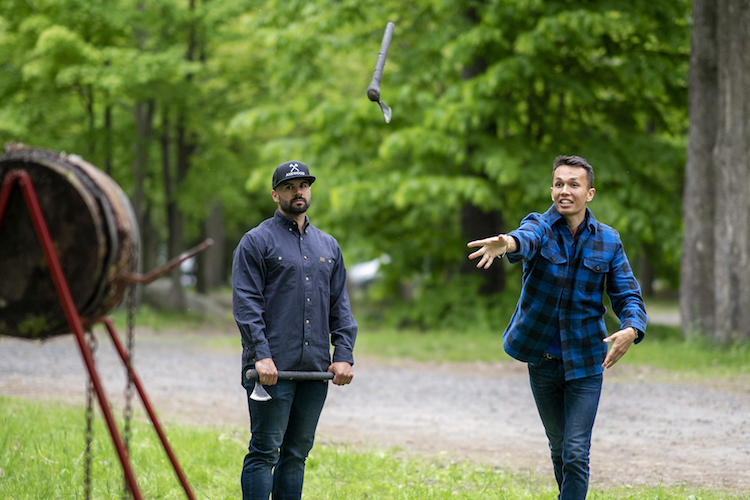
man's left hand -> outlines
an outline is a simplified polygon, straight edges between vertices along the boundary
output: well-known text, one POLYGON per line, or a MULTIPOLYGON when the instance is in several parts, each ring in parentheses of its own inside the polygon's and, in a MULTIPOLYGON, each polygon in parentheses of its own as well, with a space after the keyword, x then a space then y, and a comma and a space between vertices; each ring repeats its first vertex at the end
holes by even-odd
POLYGON ((334 373, 333 383, 337 385, 345 385, 349 384, 352 380, 354 375, 353 368, 351 364, 347 362, 333 362, 329 367, 327 371, 334 373))
POLYGON ((638 335, 634 327, 628 327, 628 328, 618 331, 603 340, 606 343, 612 344, 611 345, 602 366, 607 369, 612 367, 627 351, 632 343, 636 340, 638 335))

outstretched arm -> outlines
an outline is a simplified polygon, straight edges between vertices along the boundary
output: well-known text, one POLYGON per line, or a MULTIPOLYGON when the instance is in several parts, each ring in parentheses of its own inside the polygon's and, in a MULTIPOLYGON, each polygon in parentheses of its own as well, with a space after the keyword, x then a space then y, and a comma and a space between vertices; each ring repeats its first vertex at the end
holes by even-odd
POLYGON ((502 258, 508 251, 512 253, 517 251, 517 244, 514 237, 504 234, 498 236, 472 241, 467 244, 468 248, 480 247, 468 256, 469 260, 481 257, 476 266, 478 268, 483 267, 487 270, 498 256, 502 258))

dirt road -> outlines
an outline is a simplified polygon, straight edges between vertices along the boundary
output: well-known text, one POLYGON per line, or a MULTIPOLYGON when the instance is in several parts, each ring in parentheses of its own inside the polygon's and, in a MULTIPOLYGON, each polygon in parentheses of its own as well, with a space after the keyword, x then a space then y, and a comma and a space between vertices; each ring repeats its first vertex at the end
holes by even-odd
MULTIPOLYGON (((361 357, 356 361, 354 382, 348 387, 331 386, 318 434, 318 443, 383 448, 401 448, 407 452, 438 456, 442 459, 469 460, 521 471, 532 470, 542 475, 551 476, 546 441, 528 385, 525 365, 511 361, 493 364, 419 364, 402 361, 385 364, 361 357)), ((750 387, 734 387, 729 390, 667 383, 657 372, 619 365, 607 372, 600 408, 594 430, 591 461, 592 485, 685 484, 750 493, 750 387)), ((193 334, 155 333, 138 329, 134 365, 164 423, 176 422, 236 427, 244 439, 249 435, 245 396, 240 384, 239 350, 232 348, 206 348, 205 338, 233 337, 236 332, 193 334)), ((83 405, 86 374, 73 335, 65 335, 42 344, 0 336, 0 394, 39 400, 59 400, 83 405)), ((98 333, 97 363, 109 395, 119 405, 125 387, 123 369, 102 331, 98 333)))

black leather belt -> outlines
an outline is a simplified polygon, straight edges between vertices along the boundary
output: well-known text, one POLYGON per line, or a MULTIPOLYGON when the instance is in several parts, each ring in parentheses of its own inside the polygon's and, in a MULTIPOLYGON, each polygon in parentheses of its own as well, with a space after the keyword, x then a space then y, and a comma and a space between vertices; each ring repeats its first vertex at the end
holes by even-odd
POLYGON ((557 356, 552 355, 547 353, 544 353, 542 357, 544 358, 542 359, 553 360, 561 360, 561 358, 557 356))

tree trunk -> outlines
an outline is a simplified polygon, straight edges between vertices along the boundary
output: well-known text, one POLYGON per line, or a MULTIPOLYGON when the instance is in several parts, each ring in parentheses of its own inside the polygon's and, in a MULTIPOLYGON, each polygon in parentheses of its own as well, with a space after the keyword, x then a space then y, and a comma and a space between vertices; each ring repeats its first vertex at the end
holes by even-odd
POLYGON ((224 246, 225 233, 223 219, 223 205, 218 201, 213 204, 208 217, 204 224, 204 237, 213 239, 214 244, 206 250, 198 254, 197 292, 201 293, 206 293, 213 289, 220 287, 225 283, 224 267, 225 263, 224 246))
MULTIPOLYGON (((472 204, 468 203, 461 208, 462 235, 467 242, 488 237, 495 236, 503 231, 503 216, 501 210, 492 210, 487 212, 472 204)), ((486 295, 502 292, 505 288, 505 268, 497 262, 487 270, 476 268, 476 261, 465 260, 460 269, 461 274, 479 274, 484 280, 479 290, 479 294, 486 295)), ((462 69, 462 79, 469 80, 476 77, 487 70, 487 63, 482 57, 477 57, 468 65, 462 69)), ((470 6, 463 14, 472 23, 478 24, 482 22, 475 6, 470 6)), ((495 127, 492 123, 489 127, 495 127)))
MULTIPOLYGON (((171 140, 171 122, 168 114, 169 110, 165 108, 162 144, 164 163, 163 169, 167 204, 168 233, 168 253, 170 258, 176 257, 185 250, 185 243, 184 215, 179 206, 178 199, 181 186, 186 177, 191 165, 197 142, 196 134, 188 132, 188 103, 183 103, 178 109, 174 126, 175 132, 176 161, 173 169, 172 163, 171 140)), ((184 311, 187 307, 187 298, 182 282, 182 272, 179 266, 170 272, 170 277, 172 281, 173 301, 175 309, 184 311)), ((195 23, 191 23, 188 34, 187 47, 185 59, 193 62, 197 40, 195 23)), ((190 0, 189 9, 192 14, 195 10, 195 0, 190 0)), ((192 82, 192 74, 188 73, 185 77, 186 82, 192 82)))
POLYGON ((750 103, 750 2, 746 0, 695 0, 694 5, 694 28, 689 81, 690 95, 690 126, 683 213, 685 222, 681 284, 681 311, 683 318, 683 331, 687 334, 694 332, 710 335, 719 342, 750 338, 750 266, 750 103))
POLYGON ((720 0, 717 23, 719 77, 718 132, 713 155, 717 171, 715 178, 718 191, 714 229, 715 292, 716 296, 715 340, 725 343, 736 338, 750 338, 750 240, 750 0, 720 0))
POLYGON ((689 123, 688 144, 683 202, 683 215, 684 225, 680 288, 680 305, 683 334, 687 336, 713 333, 715 313, 713 258, 714 252, 713 226, 716 194, 714 181, 716 169, 714 165, 712 153, 715 145, 717 125, 718 89, 716 0, 694 0, 693 7, 694 24, 688 81, 689 91, 689 123))
POLYGON ((153 137, 153 128, 152 124, 154 107, 153 101, 137 102, 134 107, 134 118, 136 130, 136 134, 134 146, 134 160, 132 165, 133 179, 133 186, 131 194, 131 202, 138 221, 141 226, 145 225, 144 221, 145 205, 144 207, 145 193, 145 181, 147 173, 149 170, 149 147, 153 137))
POLYGON ((95 103, 94 91, 91 85, 86 85, 81 90, 82 97, 85 102, 87 118, 88 140, 88 156, 93 162, 96 151, 96 141, 97 143, 95 108, 94 101, 95 103))
POLYGON ((638 261, 637 270, 637 277, 642 289, 642 293, 645 298, 653 297, 655 292, 654 288, 655 270, 648 257, 646 250, 642 248, 638 261))
POLYGON ((143 272, 149 272, 155 269, 159 265, 158 252, 158 237, 156 229, 153 224, 152 209, 152 204, 147 202, 144 214, 143 223, 140 227, 141 243, 141 256, 140 260, 143 272))
MULTIPOLYGON (((177 205, 178 184, 173 173, 171 134, 171 122, 169 118, 169 109, 165 107, 162 113, 162 131, 161 138, 162 160, 163 179, 165 194, 168 231, 168 259, 174 258, 183 252, 183 227, 182 214, 177 205)), ((187 302, 185 291, 182 285, 182 272, 179 265, 170 271, 169 276, 172 282, 171 306, 176 310, 181 311, 186 310, 187 302)))
POLYGON ((112 132, 113 128, 112 115, 112 105, 107 104, 104 111, 104 169, 107 174, 111 176, 113 173, 113 147, 112 132))
MULTIPOLYGON (((498 209, 487 212, 469 203, 462 208, 462 228, 464 239, 468 241, 499 235, 503 230, 503 219, 502 214, 498 209)), ((475 268, 477 260, 471 261, 467 258, 461 268, 461 274, 480 274, 484 280, 479 290, 480 295, 490 295, 501 292, 505 289, 505 271, 501 261, 496 262, 487 270, 475 268)))

